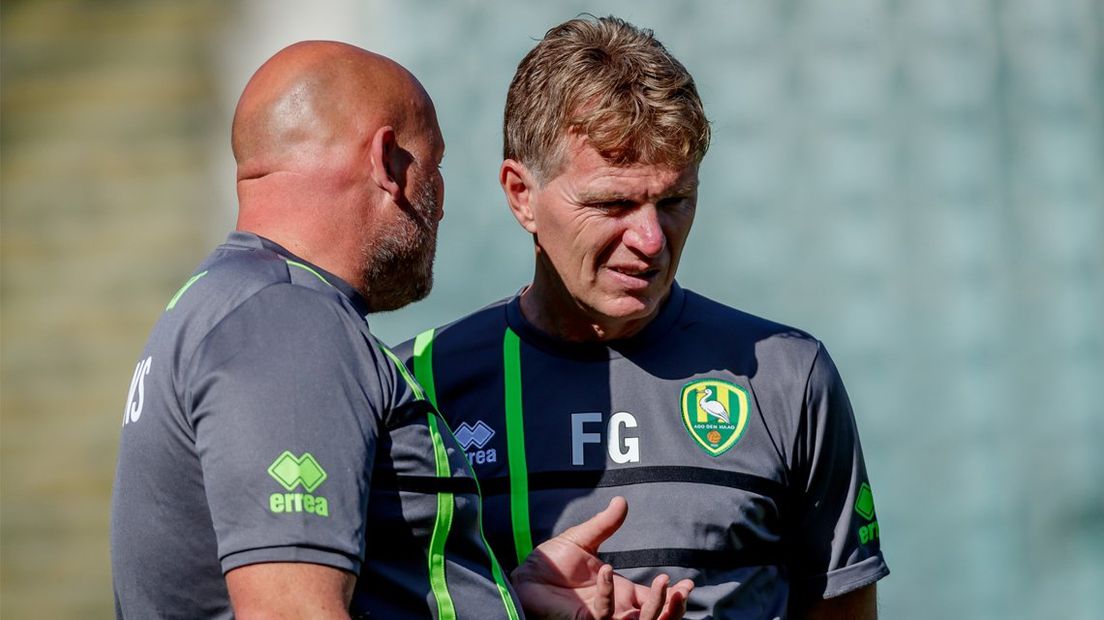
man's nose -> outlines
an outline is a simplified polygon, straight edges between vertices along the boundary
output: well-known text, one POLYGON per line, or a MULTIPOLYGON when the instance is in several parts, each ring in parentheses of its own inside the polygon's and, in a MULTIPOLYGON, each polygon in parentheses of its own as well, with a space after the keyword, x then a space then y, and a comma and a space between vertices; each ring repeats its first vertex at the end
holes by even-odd
POLYGON ((438 179, 434 189, 436 193, 435 197, 437 206, 435 216, 438 223, 444 218, 445 185, 443 177, 438 173, 438 179))
POLYGON ((628 225, 624 237, 625 244, 632 249, 647 257, 654 257, 659 255, 664 249, 666 245, 666 237, 659 220, 659 215, 655 205, 645 203, 628 215, 628 225))

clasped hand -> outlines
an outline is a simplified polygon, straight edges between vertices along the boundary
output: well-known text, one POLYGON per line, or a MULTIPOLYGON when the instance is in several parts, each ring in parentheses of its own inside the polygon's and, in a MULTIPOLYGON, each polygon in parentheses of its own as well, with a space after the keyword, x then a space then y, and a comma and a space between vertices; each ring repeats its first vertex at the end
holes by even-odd
POLYGON ((679 620, 685 612, 687 598, 694 584, 688 579, 669 587, 669 577, 664 574, 657 576, 648 587, 634 583, 614 573, 612 566, 601 561, 597 556, 598 547, 622 525, 627 515, 627 504, 625 498, 615 497, 607 508, 590 519, 539 545, 511 575, 511 580, 527 615, 533 618, 572 620, 679 620))

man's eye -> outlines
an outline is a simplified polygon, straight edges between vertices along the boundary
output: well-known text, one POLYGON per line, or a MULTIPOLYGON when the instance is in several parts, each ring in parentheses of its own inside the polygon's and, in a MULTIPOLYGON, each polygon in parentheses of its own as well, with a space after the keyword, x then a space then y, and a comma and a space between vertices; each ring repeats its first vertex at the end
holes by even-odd
POLYGON ((675 196, 662 199, 658 202, 657 207, 663 209, 678 209, 686 206, 689 202, 689 197, 685 196, 675 196))

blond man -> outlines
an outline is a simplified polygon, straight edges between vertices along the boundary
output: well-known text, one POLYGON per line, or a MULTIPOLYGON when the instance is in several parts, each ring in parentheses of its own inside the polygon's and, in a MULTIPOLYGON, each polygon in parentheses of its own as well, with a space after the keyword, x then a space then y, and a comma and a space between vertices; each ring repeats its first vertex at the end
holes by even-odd
POLYGON ((611 17, 574 19, 553 28, 520 63, 508 93, 504 121, 505 147, 499 178, 513 217, 534 240, 535 269, 532 283, 516 294, 408 342, 400 351, 455 431, 480 479, 486 500, 488 537, 507 567, 525 563, 533 548, 620 494, 632 507, 626 527, 608 541, 599 556, 637 582, 661 573, 694 581, 687 618, 875 618, 875 582, 888 574, 855 422, 841 379, 823 344, 808 334, 722 305, 678 286, 674 276, 696 213, 699 165, 709 145, 709 126, 691 74, 648 31, 611 17))

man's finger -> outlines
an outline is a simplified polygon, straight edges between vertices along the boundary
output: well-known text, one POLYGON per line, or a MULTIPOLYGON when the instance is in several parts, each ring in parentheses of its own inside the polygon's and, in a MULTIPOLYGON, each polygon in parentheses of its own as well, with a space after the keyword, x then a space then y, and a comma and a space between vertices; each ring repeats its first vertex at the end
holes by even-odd
POLYGON ((612 565, 606 564, 599 569, 596 581, 597 591, 593 606, 593 615, 596 620, 609 620, 613 618, 615 608, 613 570, 612 565))
POLYGON ((673 590, 681 591, 683 598, 688 598, 690 593, 694 588, 694 584, 692 580, 688 579, 684 579, 670 587, 673 590))
POLYGON ((564 531, 562 536, 574 543, 589 553, 596 555, 599 546, 615 532, 623 523, 627 515, 627 501, 622 497, 618 496, 613 498, 607 508, 585 522, 564 531))
POLYGON ((667 602, 663 613, 659 615, 659 620, 681 620, 686 611, 689 591, 683 584, 689 583, 692 590, 692 582, 686 580, 669 588, 667 602))
POLYGON ((667 596, 667 585, 669 581, 669 577, 665 574, 659 574, 653 581, 648 596, 643 605, 639 616, 640 620, 657 620, 660 614, 664 609, 667 596))

